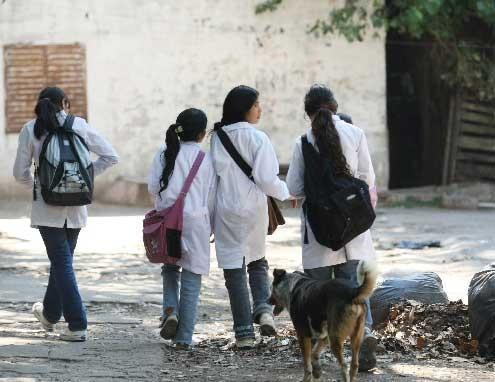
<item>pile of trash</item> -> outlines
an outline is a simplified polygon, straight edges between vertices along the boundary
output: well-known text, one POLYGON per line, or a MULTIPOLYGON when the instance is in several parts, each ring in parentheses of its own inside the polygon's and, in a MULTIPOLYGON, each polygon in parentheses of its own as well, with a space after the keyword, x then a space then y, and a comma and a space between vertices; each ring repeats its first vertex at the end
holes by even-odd
POLYGON ((378 326, 382 323, 387 321, 390 315, 390 308, 395 303, 406 300, 413 300, 425 304, 447 304, 449 300, 443 288, 442 280, 439 275, 433 272, 421 272, 387 278, 379 283, 370 299, 371 311, 374 327, 378 326))
POLYGON ((469 317, 471 328, 471 333, 473 337, 478 338, 480 342, 479 347, 479 352, 481 356, 495 359, 495 325, 493 324, 495 319, 495 262, 474 275, 470 284, 468 294, 469 317))
POLYGON ((463 304, 461 300, 444 304, 422 304, 410 300, 393 304, 390 309, 388 322, 382 323, 377 329, 378 337, 382 346, 387 351, 408 354, 419 352, 424 356, 429 358, 458 357, 465 357, 470 358, 478 355, 478 341, 471 338, 468 314, 468 306, 463 304))

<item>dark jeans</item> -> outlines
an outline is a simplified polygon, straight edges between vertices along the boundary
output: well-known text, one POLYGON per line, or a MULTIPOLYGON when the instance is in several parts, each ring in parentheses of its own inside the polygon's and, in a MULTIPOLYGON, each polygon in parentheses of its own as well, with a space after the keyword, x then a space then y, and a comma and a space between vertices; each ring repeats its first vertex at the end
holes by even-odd
MULTIPOLYGON (((311 269, 305 269, 304 272, 308 274, 312 278, 320 280, 327 280, 332 278, 341 278, 349 280, 357 286, 358 285, 356 272, 359 261, 357 260, 350 260, 345 263, 332 266, 329 266, 311 269)), ((365 304, 367 309, 366 321, 365 322, 367 328, 371 329, 373 322, 370 309, 370 304, 369 298, 365 300, 365 304)))
POLYGON ((254 334, 253 321, 259 324, 259 318, 262 313, 267 313, 272 314, 272 306, 267 303, 270 296, 270 284, 268 274, 269 265, 265 258, 263 258, 252 262, 247 265, 247 272, 249 276, 249 283, 253 300, 253 312, 251 307, 247 284, 246 266, 243 262, 243 267, 238 269, 224 269, 225 284, 229 294, 230 304, 233 317, 235 336, 237 339, 246 338, 255 338, 254 334))
POLYGON ((58 322, 63 314, 66 321, 71 331, 85 330, 87 327, 87 322, 86 313, 78 289, 76 278, 73 269, 73 255, 76 245, 80 229, 61 228, 40 226, 39 230, 46 247, 47 254, 51 264, 48 284, 43 302, 43 313, 45 317, 49 322, 54 323, 58 322))

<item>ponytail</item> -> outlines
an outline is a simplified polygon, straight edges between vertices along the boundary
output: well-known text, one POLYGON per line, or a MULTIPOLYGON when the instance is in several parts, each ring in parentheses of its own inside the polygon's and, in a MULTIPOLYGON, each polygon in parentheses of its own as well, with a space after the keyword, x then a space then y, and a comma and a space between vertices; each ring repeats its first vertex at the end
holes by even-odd
POLYGON ((40 92, 36 106, 34 111, 36 115, 36 119, 34 127, 34 135, 38 140, 46 133, 54 133, 60 126, 57 115, 63 108, 63 103, 66 98, 66 96, 62 89, 55 87, 47 87, 40 92))
POLYGON ((321 107, 313 116, 312 123, 312 132, 315 138, 316 145, 321 155, 331 161, 335 175, 351 175, 351 173, 342 149, 340 138, 333 121, 331 110, 325 107, 321 107))
POLYGON ((175 123, 169 126, 166 133, 166 148, 163 154, 164 166, 160 180, 160 187, 159 194, 167 188, 174 169, 176 160, 180 150, 180 141, 197 141, 205 132, 207 124, 207 118, 204 112, 198 109, 192 108, 185 110, 179 114, 175 123))
POLYGON ((180 142, 178 132, 180 125, 176 123, 169 126, 166 133, 166 148, 163 154, 165 166, 164 166, 160 180, 160 193, 168 187, 169 180, 174 170, 176 158, 177 158, 180 148, 180 142))

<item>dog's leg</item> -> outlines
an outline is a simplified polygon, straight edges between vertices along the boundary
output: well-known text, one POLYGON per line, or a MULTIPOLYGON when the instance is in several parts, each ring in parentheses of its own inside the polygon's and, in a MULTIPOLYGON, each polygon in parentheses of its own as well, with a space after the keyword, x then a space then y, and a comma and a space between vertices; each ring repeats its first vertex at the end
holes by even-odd
POLYGON ((350 370, 350 382, 353 382, 356 378, 358 370, 359 364, 359 359, 360 349, 363 339, 364 333, 365 317, 363 313, 358 319, 353 333, 351 335, 351 344, 352 358, 350 370))
POLYGON ((349 376, 346 363, 343 354, 343 347, 345 340, 345 338, 331 337, 330 340, 331 347, 332 351, 338 362, 341 367, 341 371, 342 377, 343 382, 350 382, 349 380, 349 376))
POLYGON ((312 372, 314 379, 319 379, 321 375, 321 373, 320 356, 322 351, 325 347, 328 341, 327 337, 323 338, 318 338, 316 343, 313 349, 312 356, 312 372))
POLYGON ((304 375, 303 382, 313 382, 312 373, 312 364, 311 359, 312 352, 311 337, 306 337, 303 335, 298 335, 298 339, 301 350, 303 356, 304 366, 304 375))
POLYGON ((316 343, 313 349, 312 356, 313 376, 315 379, 319 379, 321 375, 320 355, 325 346, 328 341, 328 325, 327 321, 323 321, 319 331, 320 333, 316 343))
POLYGON ((313 350, 312 357, 312 372, 314 379, 319 379, 321 375, 320 355, 326 344, 327 340, 326 338, 324 339, 318 339, 313 350))

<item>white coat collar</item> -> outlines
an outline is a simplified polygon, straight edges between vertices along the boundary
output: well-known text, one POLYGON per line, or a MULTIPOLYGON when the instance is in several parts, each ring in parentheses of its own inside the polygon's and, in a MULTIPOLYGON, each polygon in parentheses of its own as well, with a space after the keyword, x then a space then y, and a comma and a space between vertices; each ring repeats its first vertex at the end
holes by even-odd
POLYGON ((181 145, 190 146, 194 146, 201 147, 199 143, 194 141, 181 141, 180 143, 181 145))
POLYGON ((222 127, 224 131, 229 132, 236 130, 243 129, 255 128, 253 124, 252 124, 248 122, 242 121, 233 124, 227 125, 222 127))
POLYGON ((67 116, 67 114, 65 110, 60 110, 56 115, 58 121, 61 127, 65 122, 65 120, 67 116))

